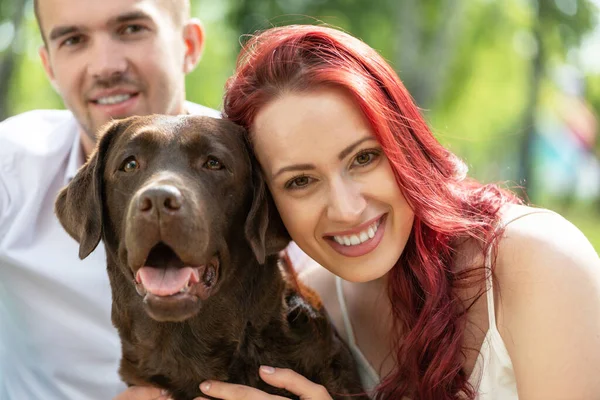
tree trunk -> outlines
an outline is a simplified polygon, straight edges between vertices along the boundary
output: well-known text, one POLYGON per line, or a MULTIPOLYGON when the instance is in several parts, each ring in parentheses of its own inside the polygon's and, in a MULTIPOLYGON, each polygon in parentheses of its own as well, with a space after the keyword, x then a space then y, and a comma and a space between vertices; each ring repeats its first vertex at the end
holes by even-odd
POLYGON ((531 188, 531 182, 533 177, 532 158, 533 142, 535 131, 535 118, 539 97, 541 82, 544 72, 545 45, 543 40, 542 29, 542 25, 539 19, 539 12, 532 32, 538 47, 537 51, 532 61, 529 83, 529 94, 523 116, 522 127, 523 136, 522 137, 519 166, 520 174, 520 184, 524 192, 526 201, 530 196, 527 190, 531 188))
POLYGON ((431 107, 443 88, 454 55, 458 37, 463 20, 465 2, 458 0, 441 0, 439 6, 440 10, 437 15, 438 27, 431 35, 426 35, 424 21, 422 0, 403 0, 398 2, 398 38, 396 48, 396 63, 401 78, 418 105, 424 108, 431 107), (423 40, 427 36, 432 38, 428 41, 423 40))

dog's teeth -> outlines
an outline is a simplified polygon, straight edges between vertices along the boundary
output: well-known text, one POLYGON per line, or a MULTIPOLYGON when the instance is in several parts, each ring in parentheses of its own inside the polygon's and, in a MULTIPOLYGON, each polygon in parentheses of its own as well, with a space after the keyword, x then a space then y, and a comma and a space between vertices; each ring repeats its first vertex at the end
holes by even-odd
POLYGON ((134 281, 134 283, 136 290, 138 294, 139 295, 143 297, 144 296, 147 294, 146 289, 142 286, 144 285, 138 284, 138 283, 134 281))
POLYGON ((186 293, 190 287, 190 282, 188 281, 185 285, 185 286, 180 289, 179 293, 186 293))

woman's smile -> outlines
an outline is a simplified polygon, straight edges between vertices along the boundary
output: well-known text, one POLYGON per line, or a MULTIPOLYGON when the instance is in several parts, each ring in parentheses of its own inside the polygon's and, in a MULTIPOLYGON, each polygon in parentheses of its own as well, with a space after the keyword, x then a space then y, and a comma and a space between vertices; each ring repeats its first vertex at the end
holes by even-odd
POLYGON ((333 249, 343 255, 349 257, 359 257, 369 253, 377 248, 381 241, 385 233, 385 225, 387 214, 383 214, 374 219, 363 224, 355 229, 343 232, 339 232, 332 234, 325 235, 324 237, 333 249))

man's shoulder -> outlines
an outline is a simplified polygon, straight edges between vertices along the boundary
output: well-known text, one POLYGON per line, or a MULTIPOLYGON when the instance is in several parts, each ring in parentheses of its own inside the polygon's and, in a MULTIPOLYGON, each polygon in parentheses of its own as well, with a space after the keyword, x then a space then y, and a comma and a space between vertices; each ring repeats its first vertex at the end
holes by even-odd
POLYGON ((60 141, 61 137, 72 136, 73 132, 76 132, 76 121, 72 113, 67 110, 33 110, 10 117, 0 123, 0 149, 5 149, 5 151, 19 151, 19 149, 27 149, 44 148, 47 143, 60 141))
POLYGON ((54 127, 65 122, 74 120, 73 114, 68 110, 46 109, 41 109, 24 112, 10 117, 0 122, 0 131, 3 135, 7 129, 23 129, 33 127, 38 127, 42 128, 46 126, 54 127))
POLYGON ((221 118, 221 112, 212 108, 195 103, 186 100, 186 109, 188 113, 195 115, 208 116, 216 118, 221 118))

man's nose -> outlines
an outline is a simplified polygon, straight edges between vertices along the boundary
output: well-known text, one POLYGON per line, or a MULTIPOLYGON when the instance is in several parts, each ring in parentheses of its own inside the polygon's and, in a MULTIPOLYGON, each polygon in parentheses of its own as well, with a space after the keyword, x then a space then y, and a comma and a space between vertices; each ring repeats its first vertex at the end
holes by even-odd
POLYGON ((329 200, 327 210, 327 216, 332 222, 351 223, 359 221, 361 216, 367 205, 367 202, 361 190, 360 185, 350 180, 340 179, 330 185, 329 200))
POLYGON ((144 214, 150 215, 155 213, 160 214, 178 214, 184 204, 184 199, 179 189, 172 185, 162 184, 145 189, 139 196, 137 200, 137 207, 138 211, 144 214))
POLYGON ((110 37, 98 37, 91 43, 92 49, 91 54, 89 54, 88 63, 88 71, 91 77, 97 80, 105 81, 109 82, 121 77, 126 71, 128 67, 126 56, 118 44, 110 37))

